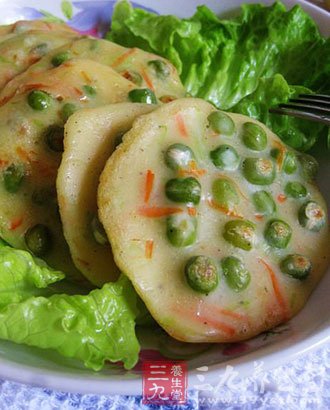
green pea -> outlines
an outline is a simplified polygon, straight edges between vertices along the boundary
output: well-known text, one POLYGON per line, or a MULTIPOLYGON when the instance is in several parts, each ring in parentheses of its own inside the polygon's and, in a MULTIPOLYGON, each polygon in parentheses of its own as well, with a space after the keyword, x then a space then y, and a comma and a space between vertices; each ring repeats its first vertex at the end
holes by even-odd
POLYGON ((188 203, 192 203, 196 205, 200 202, 201 194, 201 186, 199 182, 196 178, 192 177, 186 178, 177 178, 171 179, 166 183, 165 190, 166 196, 171 200, 175 202, 188 203))
POLYGON ((225 144, 217 146, 217 148, 210 152, 210 157, 214 165, 221 170, 225 170, 232 171, 237 169, 239 165, 240 159, 238 154, 236 150, 232 146, 225 144))
POLYGON ((295 182, 288 182, 285 187, 285 194, 289 197, 296 198, 303 198, 307 196, 307 190, 304 185, 303 185, 299 182, 293 181, 295 182))
POLYGON ((247 122, 243 124, 243 128, 242 130, 243 134, 242 138, 244 143, 249 149, 257 151, 261 151, 265 149, 267 145, 267 137, 266 133, 262 127, 255 123, 251 122, 247 122))
POLYGON ((67 104, 64 104, 61 110, 61 112, 60 114, 63 121, 66 122, 71 115, 78 110, 78 109, 75 104, 69 103, 65 103, 67 104))
POLYGON ((70 54, 67 50, 66 52, 61 52, 57 54, 52 57, 51 62, 54 67, 58 67, 59 66, 69 59, 70 59, 70 54))
POLYGON ((168 167, 173 170, 177 170, 181 169, 188 168, 190 164, 195 158, 193 151, 186 145, 179 143, 177 143, 170 146, 165 153, 165 162, 168 167))
POLYGON ((232 289, 237 292, 243 291, 249 285, 251 278, 250 272, 247 270, 241 260, 233 256, 224 258, 221 262, 221 265, 227 285, 232 289))
POLYGON ((263 191, 258 191, 254 193, 252 197, 254 205, 258 213, 263 214, 261 215, 268 216, 274 214, 276 211, 276 205, 270 193, 266 191, 262 190, 263 191))
POLYGON ((247 220, 233 220, 235 221, 230 221, 226 223, 224 228, 223 237, 230 243, 234 246, 242 249, 248 251, 252 249, 254 243, 255 237, 255 225, 251 222, 247 220))
POLYGON ((270 184, 275 180, 276 172, 274 164, 272 160, 264 158, 250 158, 245 159, 243 163, 243 173, 248 182, 252 184, 259 185, 268 185, 270 184))
POLYGON ((25 169, 23 164, 11 164, 10 166, 6 168, 3 172, 3 180, 4 186, 7 192, 14 193, 18 191, 22 184, 25 177, 25 169))
POLYGON ((155 72, 156 76, 162 79, 164 79, 170 75, 170 68, 168 64, 161 60, 152 60, 148 62, 148 66, 150 66, 153 70, 155 72))
POLYGON ((25 242, 28 249, 37 256, 44 256, 50 250, 51 246, 51 235, 50 231, 46 225, 38 224, 28 229, 28 230, 25 234, 25 242))
POLYGON ((56 125, 52 125, 54 126, 49 126, 46 130, 44 134, 44 138, 47 145, 52 151, 59 152, 63 152, 64 148, 63 144, 64 136, 64 129, 63 127, 56 125))
POLYGON ((31 50, 32 53, 37 55, 40 56, 44 56, 48 51, 48 44, 46 43, 40 43, 31 50))
POLYGON ((273 148, 272 150, 271 148, 270 154, 272 158, 276 159, 278 158, 280 154, 280 150, 277 148, 273 148))
POLYGON ((139 86, 141 86, 143 79, 141 75, 137 72, 132 70, 126 70, 123 74, 122 73, 123 77, 130 81, 139 86))
POLYGON ((105 245, 109 243, 108 238, 105 231, 103 226, 96 215, 95 214, 91 221, 91 228, 93 236, 96 242, 101 245, 105 245))
POLYGON ((310 155, 306 154, 302 154, 298 156, 303 170, 304 175, 307 179, 309 181, 313 181, 316 177, 318 172, 319 166, 319 165, 315 158, 310 155))
POLYGON ((234 122, 231 118, 231 117, 224 113, 225 112, 218 111, 214 111, 207 118, 210 126, 214 132, 228 136, 232 136, 235 132, 236 128, 234 122))
POLYGON ((227 209, 231 209, 239 203, 239 196, 233 183, 228 180, 223 178, 219 178, 214 181, 212 185, 212 192, 214 201, 222 207, 227 209))
POLYGON ((321 230, 325 226, 326 222, 326 215, 324 209, 320 205, 313 201, 309 201, 304 204, 300 208, 298 213, 298 217, 300 225, 312 231, 317 232, 321 230))
POLYGON ((137 89, 131 90, 128 94, 128 96, 131 102, 140 103, 153 104, 157 104, 157 99, 154 93, 150 89, 146 88, 144 89, 137 89))
POLYGON ((38 111, 42 111, 48 108, 49 108, 52 103, 52 97, 47 93, 43 91, 39 90, 32 90, 28 95, 27 99, 29 104, 31 108, 38 111))
POLYGON ((95 87, 89 85, 85 85, 82 87, 84 92, 87 95, 85 96, 91 97, 95 97, 97 93, 95 87))
POLYGON ((191 245, 196 241, 197 233, 197 218, 183 213, 182 214, 172 215, 167 218, 167 237, 169 241, 173 246, 180 247, 185 247, 191 245))
POLYGON ((280 264, 280 268, 282 272, 294 278, 299 280, 303 280, 307 278, 310 273, 312 269, 312 265, 309 259, 303 255, 297 254, 290 254, 283 259, 280 264))
POLYGON ((218 268, 214 261, 210 258, 206 256, 197 256, 190 258, 185 267, 185 276, 188 283, 191 288, 200 293, 207 294, 214 290, 217 286, 219 282, 218 268))
POLYGON ((292 233, 292 229, 287 223, 283 221, 278 219, 274 219, 267 224, 264 235, 267 242, 270 246, 282 249, 286 248, 291 239, 292 233))
POLYGON ((287 151, 284 157, 283 163, 282 166, 282 170, 287 174, 293 174, 297 169, 297 159, 295 154, 291 151, 287 151))

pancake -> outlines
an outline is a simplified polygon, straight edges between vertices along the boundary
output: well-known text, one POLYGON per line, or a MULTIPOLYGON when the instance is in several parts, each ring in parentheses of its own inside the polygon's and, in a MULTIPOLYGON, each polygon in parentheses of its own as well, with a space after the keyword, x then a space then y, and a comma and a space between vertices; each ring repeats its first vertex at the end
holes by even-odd
POLYGON ((48 262, 50 266, 63 271, 69 275, 78 276, 62 233, 61 223, 58 211, 55 183, 63 149, 64 123, 74 111, 82 108, 95 107, 128 100, 128 92, 135 89, 135 85, 122 77, 110 68, 89 60, 79 59, 68 62, 39 75, 38 82, 28 81, 21 88, 19 93, 0 109, 0 142, 1 146, 0 167, 0 237, 16 248, 28 249, 48 262))
POLYGON ((135 118, 151 111, 156 107, 148 104, 119 103, 98 108, 81 110, 70 117, 65 126, 64 151, 57 178, 57 192, 59 200, 59 207, 65 238, 69 246, 72 258, 76 266, 94 285, 101 286, 107 282, 117 280, 119 271, 113 259, 111 248, 98 218, 97 199, 97 189, 100 175, 106 162, 118 144, 121 135, 130 129, 135 118))
POLYGON ((31 30, 14 35, 2 41, 0 36, 0 89, 4 87, 10 80, 27 69, 31 65, 38 61, 47 53, 77 38, 77 34, 71 31, 61 30, 63 31, 43 30, 31 30))
POLYGON ((0 37, 11 35, 15 35, 19 34, 24 33, 31 30, 56 31, 75 32, 72 28, 65 24, 43 21, 45 20, 20 20, 8 25, 0 25, 0 37))
POLYGON ((54 64, 59 64, 63 61, 67 61, 73 58, 80 58, 89 59, 106 65, 111 67, 125 78, 135 83, 138 87, 151 89, 161 102, 167 102, 185 96, 185 91, 174 66, 167 60, 163 58, 136 48, 130 49, 123 47, 109 41, 99 39, 83 37, 75 41, 47 54, 37 63, 30 67, 27 71, 13 79, 4 89, 0 94, 0 103, 7 101, 16 93, 22 83, 23 83, 29 78, 33 78, 37 81, 39 74, 54 67, 54 64))
POLYGON ((315 160, 308 156, 301 156, 282 142, 278 137, 262 124, 245 116, 221 112, 205 101, 193 98, 177 100, 163 106, 137 120, 130 131, 124 135, 123 142, 109 159, 101 175, 98 193, 99 216, 110 241, 117 266, 128 276, 154 318, 174 338, 188 342, 232 342, 247 339, 290 319, 302 308, 325 271, 329 261, 329 238, 326 205, 314 181, 315 160))

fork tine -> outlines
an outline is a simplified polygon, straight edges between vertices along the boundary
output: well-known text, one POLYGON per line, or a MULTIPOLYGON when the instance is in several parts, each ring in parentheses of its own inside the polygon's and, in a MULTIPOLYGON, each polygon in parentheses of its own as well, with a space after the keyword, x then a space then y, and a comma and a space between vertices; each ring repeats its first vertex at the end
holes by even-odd
POLYGON ((329 107, 325 106, 325 107, 318 105, 314 105, 310 103, 309 104, 299 103, 289 104, 291 103, 283 103, 278 105, 281 108, 286 108, 298 110, 302 110, 306 111, 306 109, 309 111, 313 112, 316 114, 326 114, 330 115, 330 105, 329 107))
POLYGON ((269 112, 282 115, 287 115, 309 120, 316 122, 321 122, 325 124, 326 125, 330 126, 330 116, 329 116, 322 114, 318 114, 311 112, 299 110, 297 110, 290 108, 271 108, 270 107, 269 112))
POLYGON ((300 98, 290 98, 289 101, 290 102, 298 103, 308 105, 312 107, 319 107, 330 108, 330 101, 328 102, 324 100, 320 99, 313 98, 302 98, 298 97, 300 98))
POLYGON ((330 102, 330 95, 318 94, 299 94, 299 98, 309 99, 313 99, 328 102, 330 102))

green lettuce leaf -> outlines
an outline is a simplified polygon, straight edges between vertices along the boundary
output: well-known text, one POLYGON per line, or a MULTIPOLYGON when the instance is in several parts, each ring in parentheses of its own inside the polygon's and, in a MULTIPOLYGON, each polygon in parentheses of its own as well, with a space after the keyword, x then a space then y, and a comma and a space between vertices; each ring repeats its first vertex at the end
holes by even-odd
POLYGON ((310 93, 310 90, 301 86, 289 86, 282 75, 277 74, 273 77, 260 79, 257 89, 252 93, 244 98, 237 104, 231 108, 231 112, 236 112, 260 120, 278 135, 280 135, 283 141, 294 148, 302 150, 308 150, 315 142, 318 136, 327 129, 321 124, 284 115, 276 115, 269 112, 269 107, 275 106, 281 103, 288 102, 289 98, 294 98, 303 93, 310 93))
POLYGON ((45 288, 54 283, 63 279, 65 275, 61 272, 49 268, 43 260, 32 256, 28 251, 14 249, 6 245, 4 241, 0 240, 0 308, 12 303, 17 303, 31 296, 43 293, 45 294, 45 288))
POLYGON ((0 338, 11 341, 37 347, 56 350, 62 355, 83 361, 86 366, 95 370, 99 370, 106 360, 123 362, 126 369, 133 367, 137 361, 140 347, 135 334, 135 321, 148 324, 148 312, 143 303, 137 295, 128 279, 123 274, 117 282, 104 285, 102 289, 95 289, 87 295, 78 295, 56 294, 66 289, 69 285, 57 285, 58 280, 62 282, 65 275, 61 272, 52 269, 42 260, 33 256, 27 251, 15 249, 9 246, 0 237, 0 338))
POLYGON ((140 346, 135 334, 135 318, 138 312, 137 307, 137 296, 131 284, 125 276, 121 276, 116 283, 105 284, 102 289, 95 289, 87 295, 74 295, 56 294, 47 298, 42 296, 28 298, 18 303, 11 303, 0 308, 0 338, 15 342, 45 349, 54 349, 64 356, 77 359, 83 361, 86 367, 99 371, 107 360, 114 362, 122 361, 126 369, 132 368, 136 364, 140 346))
MULTIPOLYGON (((282 3, 278 2, 269 7, 258 4, 243 5, 239 16, 229 20, 221 20, 205 6, 198 7, 196 12, 190 19, 180 19, 174 16, 160 16, 131 6, 128 1, 124 0, 117 3, 113 15, 111 29, 107 36, 108 39, 129 47, 136 46, 163 56, 171 60, 178 70, 183 83, 189 94, 206 99, 219 108, 225 110, 237 110, 245 104, 237 105, 248 96, 250 106, 253 96, 260 96, 260 91, 264 86, 263 80, 271 78, 280 73, 289 84, 306 87, 316 92, 330 93, 330 41, 322 37, 314 21, 299 5, 288 11, 282 3)), ((290 130, 283 134, 284 128, 279 126, 274 130, 281 137, 296 148, 303 150, 310 147, 319 135, 320 127, 312 125, 304 132, 305 123, 290 122, 290 130)), ((268 101, 284 102, 288 98, 280 99, 281 91, 272 98, 268 95, 268 101)), ((263 104, 266 110, 271 106, 263 104)), ((261 105, 256 100, 256 107, 261 105)), ((255 117, 261 121, 263 117, 255 117)))

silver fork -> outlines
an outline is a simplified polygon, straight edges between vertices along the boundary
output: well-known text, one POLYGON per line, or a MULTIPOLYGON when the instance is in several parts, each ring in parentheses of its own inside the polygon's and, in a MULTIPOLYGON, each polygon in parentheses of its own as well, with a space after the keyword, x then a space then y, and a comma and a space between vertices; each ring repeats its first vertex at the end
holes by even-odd
POLYGON ((288 103, 284 103, 280 104, 276 107, 269 109, 269 112, 277 114, 294 116, 295 117, 306 119, 317 122, 320 122, 330 126, 330 96, 321 94, 301 94, 296 98, 290 99, 288 103))

